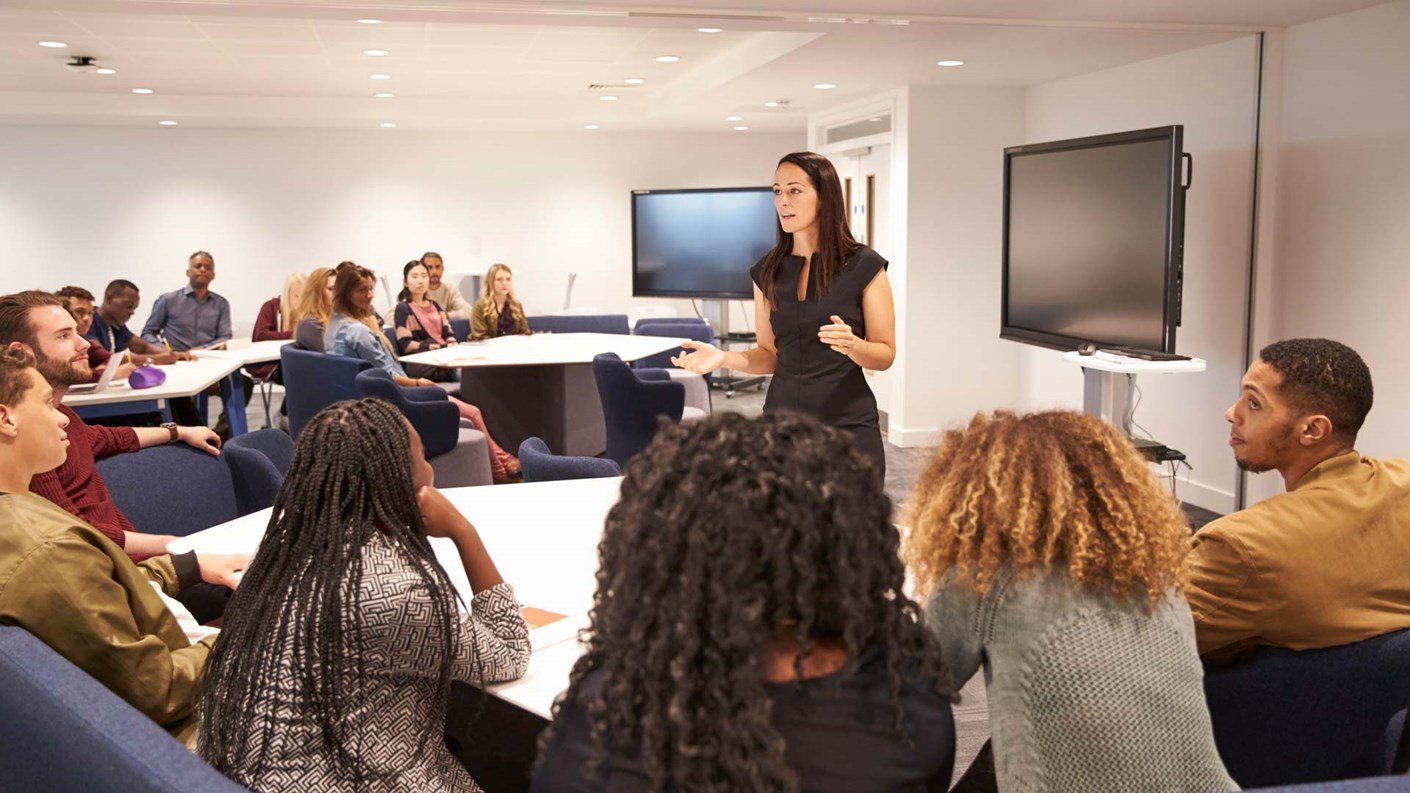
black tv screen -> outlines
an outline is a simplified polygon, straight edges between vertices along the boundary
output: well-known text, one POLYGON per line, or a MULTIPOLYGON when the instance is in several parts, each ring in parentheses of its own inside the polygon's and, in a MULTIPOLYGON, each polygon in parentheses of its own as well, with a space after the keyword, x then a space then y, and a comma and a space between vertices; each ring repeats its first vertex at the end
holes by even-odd
POLYGON ((1175 353, 1175 330, 1179 323, 1182 270, 1184 187, 1181 182, 1183 127, 1177 126, 1006 148, 1005 164, 1002 338, 1068 351, 1087 341, 1103 346, 1175 353))
POLYGON ((633 253, 633 296, 735 299, 752 299, 753 291, 748 269, 776 245, 778 224, 771 187, 678 190, 639 190, 632 193, 633 253))

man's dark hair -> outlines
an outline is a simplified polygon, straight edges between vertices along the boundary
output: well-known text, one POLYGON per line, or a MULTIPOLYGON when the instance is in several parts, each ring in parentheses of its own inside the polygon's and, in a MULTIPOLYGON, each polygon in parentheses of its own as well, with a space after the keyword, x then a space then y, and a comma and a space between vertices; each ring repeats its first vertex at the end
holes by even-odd
POLYGON ((12 407, 18 404, 34 383, 33 378, 25 372, 35 367, 35 359, 27 350, 6 347, 0 350, 0 404, 12 407))
POLYGON ((7 346, 16 341, 23 343, 33 349, 37 347, 37 339, 29 316, 33 309, 45 306, 65 307, 62 299, 51 293, 39 290, 29 290, 13 294, 0 296, 0 346, 7 346))
POLYGON ((1353 439, 1361 427, 1373 404, 1373 388, 1371 375, 1362 358, 1351 348, 1338 342, 1321 338, 1299 338, 1276 342, 1265 347, 1259 352, 1259 358, 1283 376, 1280 393, 1299 414, 1323 413, 1331 420, 1334 432, 1353 439))
POLYGON ((434 258, 443 262, 443 258, 439 253, 432 251, 427 251, 420 257, 419 261, 423 264, 425 264, 427 259, 434 258))
POLYGON ((214 258, 210 253, 204 250, 199 250, 192 253, 188 258, 188 264, 199 256, 204 256, 211 259, 212 264, 214 264, 214 258))
POLYGON ((136 284, 126 279, 115 279, 108 284, 104 292, 104 300, 110 299, 118 295, 122 290, 129 289, 141 293, 136 284))
POLYGON ((69 306, 69 300, 74 299, 86 300, 90 302, 94 301, 94 295, 83 287, 75 286, 70 285, 61 288, 53 292, 56 296, 63 300, 66 308, 69 306))

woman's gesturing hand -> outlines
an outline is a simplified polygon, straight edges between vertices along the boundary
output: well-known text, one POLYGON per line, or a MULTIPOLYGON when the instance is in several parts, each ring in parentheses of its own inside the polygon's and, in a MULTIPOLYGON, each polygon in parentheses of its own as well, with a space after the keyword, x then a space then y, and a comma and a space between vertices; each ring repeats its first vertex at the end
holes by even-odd
POLYGON ((673 364, 685 370, 699 374, 707 374, 718 370, 724 363, 726 356, 725 352, 707 343, 696 341, 687 341, 682 343, 682 348, 692 351, 670 358, 673 364))
POLYGON ((835 351, 845 355, 850 355, 857 344, 863 340, 855 336, 850 326, 838 316, 834 315, 829 318, 833 324, 821 326, 819 332, 819 340, 828 345, 835 351))

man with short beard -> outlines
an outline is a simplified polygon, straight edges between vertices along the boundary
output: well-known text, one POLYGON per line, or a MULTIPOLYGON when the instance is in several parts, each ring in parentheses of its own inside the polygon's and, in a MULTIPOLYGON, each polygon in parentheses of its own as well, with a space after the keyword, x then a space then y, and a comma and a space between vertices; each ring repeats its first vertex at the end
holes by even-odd
POLYGON ((1366 639, 1410 626, 1410 460, 1366 458, 1355 450, 1356 437, 1373 402, 1372 378, 1362 358, 1349 347, 1328 339, 1291 339, 1266 346, 1243 377, 1240 397, 1226 412, 1234 458, 1243 470, 1255 473, 1278 470, 1288 491, 1206 525, 1195 535, 1185 568, 1190 582, 1186 594, 1194 617, 1198 648, 1205 662, 1228 663, 1263 644, 1300 650, 1336 646, 1366 639))

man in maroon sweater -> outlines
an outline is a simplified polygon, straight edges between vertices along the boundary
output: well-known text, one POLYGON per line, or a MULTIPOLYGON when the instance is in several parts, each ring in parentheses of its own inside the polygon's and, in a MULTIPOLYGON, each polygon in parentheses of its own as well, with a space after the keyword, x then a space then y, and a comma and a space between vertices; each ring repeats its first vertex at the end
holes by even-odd
MULTIPOLYGON (((172 423, 157 427, 127 427, 113 428, 88 425, 69 408, 60 404, 59 408, 68 418, 69 451, 65 463, 55 470, 33 477, 30 489, 101 531, 135 560, 166 553, 166 545, 176 537, 138 532, 115 505, 95 465, 98 459, 178 440, 218 456, 219 437, 207 427, 178 427, 172 423)), ((75 321, 56 296, 36 290, 0 297, 0 346, 17 346, 33 353, 38 369, 53 389, 55 402, 60 403, 70 386, 92 381, 92 372, 88 362, 88 341, 78 332, 75 321)))

